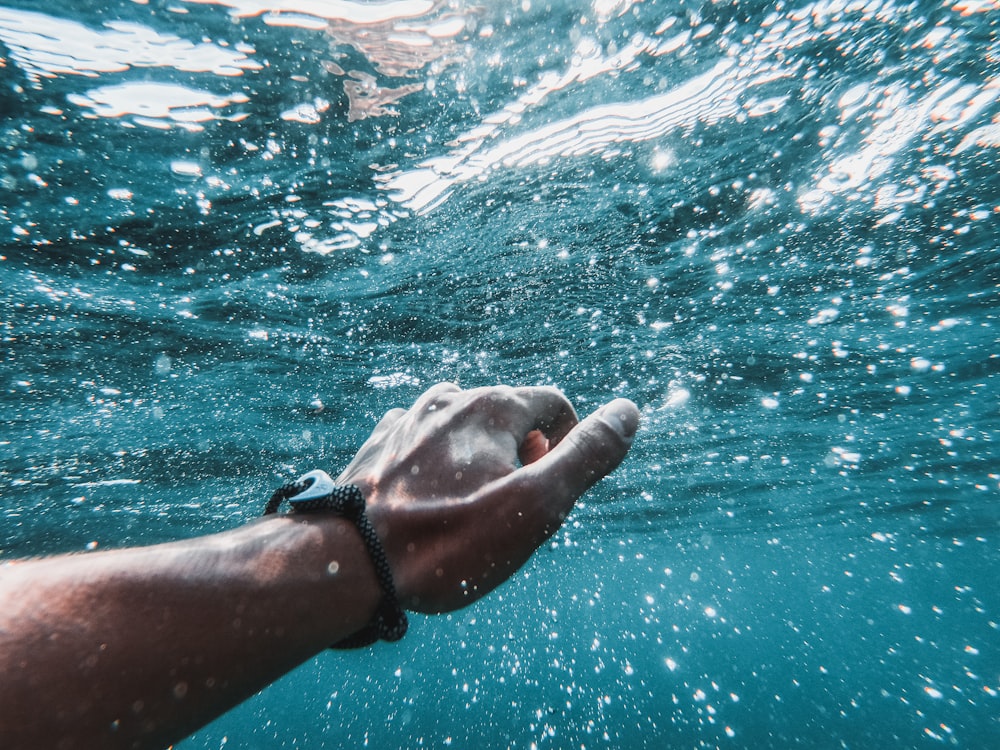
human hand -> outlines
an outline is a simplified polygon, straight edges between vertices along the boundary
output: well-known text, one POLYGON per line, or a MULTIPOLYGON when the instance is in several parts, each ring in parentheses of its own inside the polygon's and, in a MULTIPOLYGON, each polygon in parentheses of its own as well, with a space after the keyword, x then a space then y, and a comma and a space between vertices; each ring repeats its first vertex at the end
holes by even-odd
POLYGON ((401 605, 414 611, 441 612, 464 607, 492 590, 526 562, 536 548, 557 530, 580 495, 619 464, 629 450, 640 416, 633 402, 623 399, 612 401, 580 423, 570 403, 558 389, 542 387, 487 387, 464 391, 452 384, 438 384, 424 393, 409 410, 397 409, 388 412, 336 482, 360 487, 367 500, 368 515, 386 548, 401 605))

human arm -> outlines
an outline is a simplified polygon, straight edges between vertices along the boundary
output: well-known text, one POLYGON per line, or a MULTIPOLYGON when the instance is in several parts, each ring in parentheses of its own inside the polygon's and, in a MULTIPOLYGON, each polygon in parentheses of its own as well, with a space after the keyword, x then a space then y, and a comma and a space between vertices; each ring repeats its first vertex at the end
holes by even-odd
MULTIPOLYGON (((295 514, 269 518, 220 534, 164 545, 7 564, 0 568, 0 745, 6 748, 71 747, 163 747, 208 722, 329 645, 365 626, 381 600, 373 568, 356 530, 345 520, 326 514, 295 514)), ((368 500, 368 514, 385 547, 402 605, 421 611, 445 611, 469 604, 509 577, 560 524, 579 495, 618 464, 629 448, 639 415, 630 401, 616 400, 578 425, 570 403, 554 389, 489 388, 464 391, 444 384, 431 389, 411 409, 389 412, 338 480, 359 486, 368 500)))
POLYGON ((378 602, 378 589, 363 546, 349 523, 333 518, 307 520, 287 516, 251 523, 228 532, 168 544, 11 563, 0 566, 0 746, 8 750, 48 748, 162 748, 202 726, 332 643, 362 627, 378 602), (328 574, 332 557, 340 561, 336 577, 328 574))

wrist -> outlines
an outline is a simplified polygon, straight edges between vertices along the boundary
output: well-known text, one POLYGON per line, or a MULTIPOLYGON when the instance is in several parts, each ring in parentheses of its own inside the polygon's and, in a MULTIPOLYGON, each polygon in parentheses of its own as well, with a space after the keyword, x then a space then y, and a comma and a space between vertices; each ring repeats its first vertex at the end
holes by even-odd
POLYGON ((379 584, 363 542, 356 528, 347 520, 323 513, 317 514, 270 517, 240 529, 243 536, 233 563, 250 573, 257 588, 263 591, 276 623, 306 640, 317 651, 362 629, 372 618, 381 600, 379 584))
MULTIPOLYGON (((275 515, 286 500, 291 507, 291 514, 295 516, 325 513, 348 522, 355 528, 366 551, 377 581, 381 596, 373 616, 367 625, 345 638, 335 641, 330 647, 336 649, 355 648, 370 645, 378 640, 397 641, 407 632, 408 620, 399 603, 393 578, 393 571, 380 537, 367 515, 367 502, 361 488, 354 484, 336 484, 325 471, 316 469, 276 489, 265 506, 264 516, 275 515)), ((337 575, 341 562, 334 560, 327 565, 330 575, 337 575)))

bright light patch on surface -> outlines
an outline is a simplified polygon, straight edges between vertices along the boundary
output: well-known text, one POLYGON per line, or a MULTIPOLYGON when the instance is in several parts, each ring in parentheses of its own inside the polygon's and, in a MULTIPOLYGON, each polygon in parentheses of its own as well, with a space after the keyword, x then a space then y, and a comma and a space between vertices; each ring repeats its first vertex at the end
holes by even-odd
POLYGON ((248 100, 244 94, 220 95, 176 84, 148 82, 133 82, 103 86, 90 90, 86 95, 70 94, 67 98, 76 105, 90 109, 93 117, 121 118, 132 116, 137 124, 149 125, 162 124, 167 127, 174 125, 193 130, 201 129, 201 124, 219 118, 215 110, 248 100))
POLYGON ((242 51, 206 42, 194 43, 170 34, 161 34, 148 27, 133 22, 115 21, 107 22, 104 30, 96 30, 77 22, 30 11, 0 8, 0 37, 10 49, 12 59, 31 79, 48 78, 69 74, 92 77, 101 73, 122 72, 132 68, 173 68, 179 71, 196 73, 201 72, 224 76, 240 76, 247 70, 259 70, 261 66, 246 55, 253 50, 246 48, 242 51))

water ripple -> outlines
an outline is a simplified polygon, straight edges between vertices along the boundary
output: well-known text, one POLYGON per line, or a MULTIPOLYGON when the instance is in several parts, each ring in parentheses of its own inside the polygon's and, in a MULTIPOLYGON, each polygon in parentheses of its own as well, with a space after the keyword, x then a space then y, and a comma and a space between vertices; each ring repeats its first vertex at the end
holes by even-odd
POLYGON ((239 76, 249 70, 259 70, 262 66, 250 57, 255 51, 243 43, 231 48, 207 42, 195 43, 172 34, 162 34, 142 24, 120 21, 107 22, 104 30, 96 30, 81 23, 41 13, 0 7, 0 39, 11 49, 11 57, 33 81, 64 75, 80 75, 92 77, 102 73, 122 72, 132 68, 171 68, 184 72, 201 72, 224 76, 239 76))

